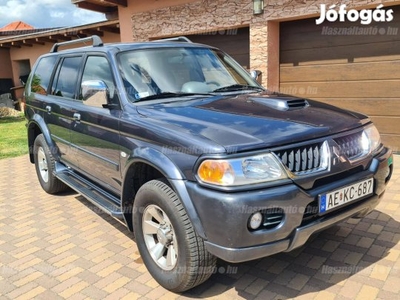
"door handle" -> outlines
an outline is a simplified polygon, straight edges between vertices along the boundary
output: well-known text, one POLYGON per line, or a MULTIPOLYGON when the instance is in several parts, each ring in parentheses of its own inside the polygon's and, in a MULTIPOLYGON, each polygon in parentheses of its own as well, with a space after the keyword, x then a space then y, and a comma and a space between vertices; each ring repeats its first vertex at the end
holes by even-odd
POLYGON ((76 122, 80 122, 81 118, 81 115, 79 113, 75 113, 73 114, 73 118, 76 122))
POLYGON ((51 106, 47 105, 45 108, 48 114, 51 114, 51 106))

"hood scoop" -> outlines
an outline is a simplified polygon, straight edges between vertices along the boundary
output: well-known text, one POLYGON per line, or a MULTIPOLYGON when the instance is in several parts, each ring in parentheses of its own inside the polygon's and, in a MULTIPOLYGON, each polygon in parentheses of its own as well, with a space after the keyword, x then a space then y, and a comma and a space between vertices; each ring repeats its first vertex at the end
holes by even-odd
POLYGON ((301 99, 293 98, 287 99, 265 98, 252 98, 250 99, 256 103, 263 105, 268 106, 277 110, 284 111, 296 110, 305 108, 309 106, 309 102, 305 99, 301 99))

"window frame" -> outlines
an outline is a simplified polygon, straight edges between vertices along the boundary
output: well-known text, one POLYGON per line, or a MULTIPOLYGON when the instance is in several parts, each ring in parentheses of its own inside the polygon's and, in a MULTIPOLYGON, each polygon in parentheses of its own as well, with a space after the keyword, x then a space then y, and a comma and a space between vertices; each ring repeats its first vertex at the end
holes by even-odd
MULTIPOLYGON (((98 52, 88 52, 84 54, 83 59, 81 71, 80 75, 78 79, 78 93, 77 95, 79 96, 81 92, 81 88, 83 80, 84 72, 89 58, 92 57, 100 57, 105 58, 108 63, 112 78, 114 86, 114 94, 112 98, 110 98, 110 102, 113 104, 118 104, 119 108, 120 106, 120 101, 118 87, 114 70, 113 71, 112 63, 106 54, 98 52)), ((78 98, 77 100, 84 104, 85 104, 84 101, 78 98)), ((89 106, 92 107, 97 107, 95 106, 89 106)))

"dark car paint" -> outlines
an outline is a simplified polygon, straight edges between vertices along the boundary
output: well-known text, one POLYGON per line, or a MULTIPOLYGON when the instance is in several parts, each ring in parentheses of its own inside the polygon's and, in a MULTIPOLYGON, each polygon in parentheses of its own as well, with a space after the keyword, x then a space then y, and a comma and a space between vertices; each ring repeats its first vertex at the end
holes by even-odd
MULTIPOLYGON (((286 95, 248 92, 224 93, 207 96, 192 96, 131 103, 120 87, 120 108, 103 110, 86 106, 56 97, 43 97, 26 92, 27 101, 26 112, 29 129, 37 125, 49 144, 61 148, 57 154, 59 159, 90 179, 97 185, 119 197, 121 209, 125 213, 127 203, 132 199, 131 183, 125 180, 132 164, 142 162, 153 166, 169 181, 181 200, 198 234, 207 241, 209 251, 230 261, 241 261, 259 257, 259 250, 236 256, 236 248, 250 247, 258 249, 257 244, 274 243, 273 239, 290 239, 290 231, 253 234, 248 232, 247 225, 248 214, 235 215, 236 209, 243 205, 251 207, 266 207, 279 201, 304 206, 319 194, 364 177, 373 176, 377 182, 375 194, 369 199, 371 210, 377 202, 376 198, 383 193, 385 183, 381 178, 388 168, 391 152, 385 148, 373 158, 369 155, 352 166, 347 162, 324 172, 280 182, 274 188, 270 184, 233 192, 221 191, 199 183, 196 178, 195 167, 203 157, 213 156, 224 157, 236 153, 267 152, 274 148, 321 139, 360 128, 370 122, 366 116, 310 100, 306 107, 292 110, 281 110, 274 108, 275 101, 295 99, 286 95), (319 179, 347 172, 349 167, 363 169, 360 173, 344 176, 343 180, 334 182, 315 188, 314 183, 319 179), (78 123, 74 118, 76 112, 82 116, 78 123), (57 132, 53 127, 64 127, 57 132), (47 105, 51 107, 50 113, 46 109, 47 105), (232 234, 232 228, 239 228, 232 234)), ((94 54, 107 56, 115 76, 116 86, 123 87, 115 57, 118 52, 132 50, 132 44, 120 44, 94 48, 83 48, 84 55, 94 54)), ((155 44, 134 44, 136 49, 179 46, 192 47, 204 47, 196 44, 165 43, 155 44)), ((290 248, 290 240, 278 247, 281 252, 290 248)), ((60 55, 74 54, 76 50, 65 50, 60 55)), ((132 231, 131 222, 125 215, 125 221, 132 231)), ((298 216, 287 227, 298 224, 298 216)), ((267 255, 277 252, 267 251, 268 246, 263 253, 267 255)), ((356 213, 363 214, 364 208, 356 213)))
POLYGON ((272 108, 267 103, 282 100, 288 100, 286 96, 255 94, 243 94, 228 96, 211 96, 206 98, 198 97, 192 100, 188 99, 180 99, 166 104, 160 103, 159 104, 138 106, 138 112, 142 115, 160 121, 161 127, 181 132, 193 137, 203 137, 223 147, 229 152, 241 152, 257 149, 275 147, 306 140, 310 140, 329 135, 346 131, 357 128, 370 122, 365 115, 355 115, 347 111, 314 101, 308 100, 308 107, 284 111, 272 108))

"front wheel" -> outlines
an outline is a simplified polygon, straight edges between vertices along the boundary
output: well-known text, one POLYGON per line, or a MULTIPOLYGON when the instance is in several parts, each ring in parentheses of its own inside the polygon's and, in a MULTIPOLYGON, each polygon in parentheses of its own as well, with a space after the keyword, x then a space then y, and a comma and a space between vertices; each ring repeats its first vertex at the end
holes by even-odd
POLYGON ((216 263, 216 258, 208 252, 205 248, 203 240, 196 234, 183 206, 176 194, 165 181, 153 180, 143 185, 139 190, 136 196, 134 206, 133 221, 136 240, 139 251, 148 270, 153 277, 160 285, 169 290, 175 292, 182 292, 190 289, 202 283, 208 279, 214 271, 216 263))
POLYGON ((55 163, 55 159, 48 146, 44 138, 43 134, 39 134, 36 138, 34 142, 34 157, 36 172, 40 183, 44 191, 50 194, 55 194, 55 193, 63 191, 67 189, 66 185, 54 176, 55 163))

